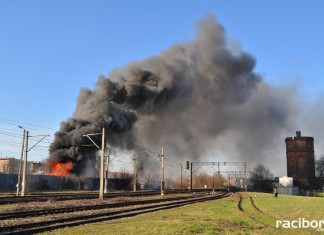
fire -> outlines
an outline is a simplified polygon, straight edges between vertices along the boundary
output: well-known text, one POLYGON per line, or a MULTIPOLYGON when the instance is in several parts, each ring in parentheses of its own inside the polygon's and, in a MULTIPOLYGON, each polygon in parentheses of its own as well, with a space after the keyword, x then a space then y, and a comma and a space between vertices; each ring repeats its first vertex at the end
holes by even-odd
POLYGON ((65 176, 69 173, 72 168, 72 163, 70 160, 69 162, 63 163, 58 162, 50 164, 50 169, 48 173, 47 171, 47 175, 61 176, 65 176))

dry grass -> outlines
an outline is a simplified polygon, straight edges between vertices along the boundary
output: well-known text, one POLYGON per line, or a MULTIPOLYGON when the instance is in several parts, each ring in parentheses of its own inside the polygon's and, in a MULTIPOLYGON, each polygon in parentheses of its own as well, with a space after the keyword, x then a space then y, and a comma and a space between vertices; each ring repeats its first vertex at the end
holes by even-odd
POLYGON ((324 198, 318 198, 280 195, 277 199, 270 194, 243 193, 243 199, 242 206, 244 213, 237 208, 238 196, 225 198, 217 201, 201 203, 170 210, 143 215, 137 217, 125 219, 110 221, 55 231, 47 234, 142 234, 227 234, 324 234, 314 229, 291 229, 275 228, 277 219, 295 220, 299 218, 304 218, 312 220, 323 220, 324 210, 323 211, 324 198), (255 204, 262 212, 259 211, 254 208, 248 196, 252 196, 255 204))

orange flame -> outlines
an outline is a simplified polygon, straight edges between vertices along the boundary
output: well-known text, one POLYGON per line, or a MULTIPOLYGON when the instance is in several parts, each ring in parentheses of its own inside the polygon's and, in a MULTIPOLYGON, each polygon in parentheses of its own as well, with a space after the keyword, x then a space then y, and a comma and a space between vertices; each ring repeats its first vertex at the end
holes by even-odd
POLYGON ((72 168, 72 163, 70 160, 69 162, 63 163, 58 162, 56 163, 51 163, 50 166, 50 172, 47 172, 47 175, 61 176, 65 176, 69 173, 72 168))

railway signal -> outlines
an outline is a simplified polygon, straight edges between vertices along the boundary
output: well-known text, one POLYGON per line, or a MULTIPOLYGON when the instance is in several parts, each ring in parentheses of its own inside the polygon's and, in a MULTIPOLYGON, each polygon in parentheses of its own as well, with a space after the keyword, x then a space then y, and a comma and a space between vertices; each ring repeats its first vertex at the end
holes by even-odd
POLYGON ((190 168, 190 162, 188 160, 186 163, 186 169, 189 170, 190 168))

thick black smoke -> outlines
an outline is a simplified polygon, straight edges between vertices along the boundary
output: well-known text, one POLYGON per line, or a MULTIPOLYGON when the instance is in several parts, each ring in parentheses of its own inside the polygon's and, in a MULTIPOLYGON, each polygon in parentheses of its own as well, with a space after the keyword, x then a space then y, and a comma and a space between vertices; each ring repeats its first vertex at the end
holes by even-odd
MULTIPOLYGON (((191 42, 174 45, 169 49, 144 61, 131 62, 126 67, 112 70, 108 78, 101 76, 93 90, 83 88, 80 93, 76 109, 73 117, 62 123, 60 130, 56 133, 54 142, 50 146, 49 162, 58 162, 74 161, 73 173, 81 174, 87 164, 92 164, 97 149, 83 146, 90 143, 84 134, 101 132, 102 127, 106 128, 107 144, 117 148, 138 151, 145 149, 160 149, 163 145, 170 157, 179 160, 197 160, 212 148, 218 140, 223 141, 224 145, 218 146, 221 151, 225 152, 229 150, 240 154, 240 158, 248 161, 265 156, 263 152, 271 145, 273 140, 286 126, 294 108, 289 99, 284 94, 288 92, 287 88, 277 89, 272 88, 265 84, 260 76, 253 71, 255 66, 255 59, 245 51, 234 52, 230 49, 222 26, 216 22, 211 14, 198 23, 198 32, 196 38, 191 42)), ((100 143, 101 135, 95 140, 100 143)))

